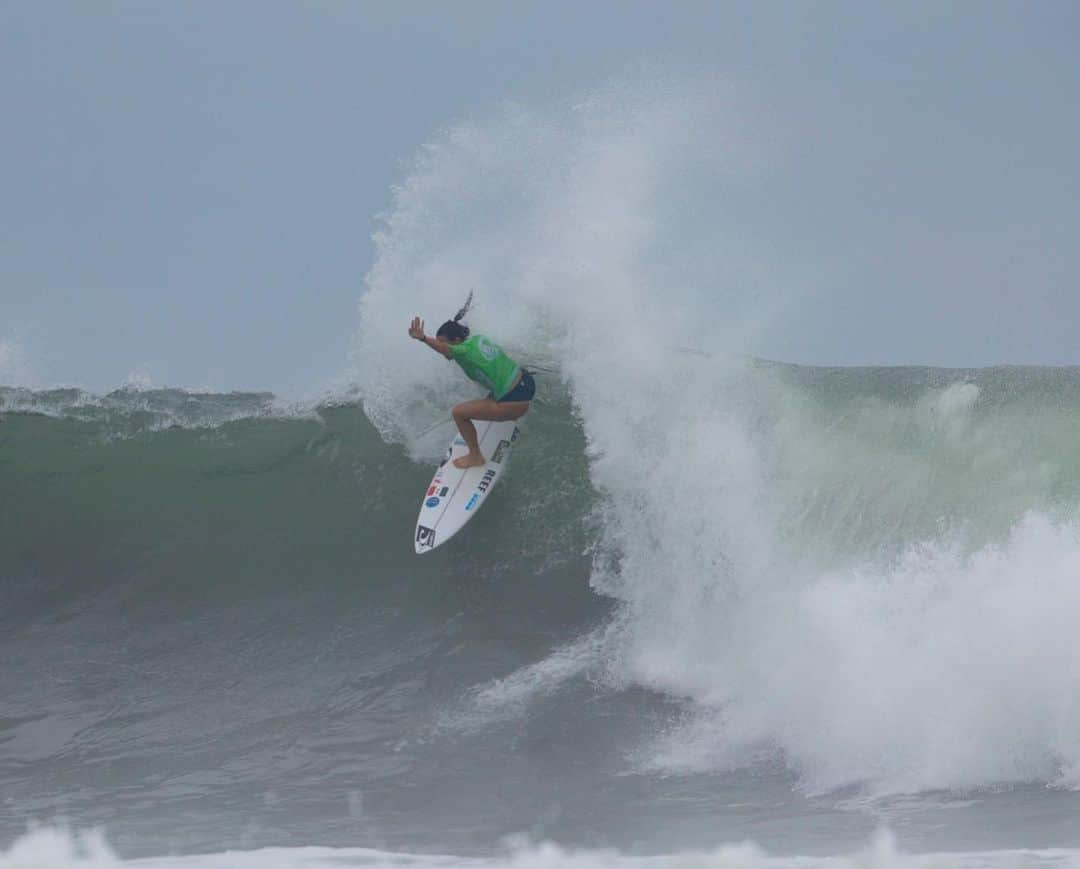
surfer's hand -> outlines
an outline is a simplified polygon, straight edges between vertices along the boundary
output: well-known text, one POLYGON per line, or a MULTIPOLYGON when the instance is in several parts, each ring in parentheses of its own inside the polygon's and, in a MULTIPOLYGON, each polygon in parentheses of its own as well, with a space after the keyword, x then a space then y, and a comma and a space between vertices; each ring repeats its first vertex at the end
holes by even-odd
POLYGON ((409 328, 408 333, 411 337, 417 340, 424 340, 425 336, 424 331, 424 324, 420 317, 414 317, 409 328))

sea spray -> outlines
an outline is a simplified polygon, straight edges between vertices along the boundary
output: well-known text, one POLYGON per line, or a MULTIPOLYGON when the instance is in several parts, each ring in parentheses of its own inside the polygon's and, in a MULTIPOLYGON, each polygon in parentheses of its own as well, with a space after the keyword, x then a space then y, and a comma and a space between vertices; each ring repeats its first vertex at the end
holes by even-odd
MULTIPOLYGON (((591 586, 619 602, 618 630, 607 632, 605 652, 586 668, 612 685, 641 685, 687 702, 691 723, 636 753, 646 768, 703 770, 754 764, 763 756, 780 757, 810 792, 858 784, 875 793, 1031 781, 1066 784, 1075 780, 1080 712, 1074 705, 1079 646, 1064 626, 1080 619, 1080 599, 1071 591, 1078 552, 1074 519, 1080 500, 1080 465, 1075 457, 1076 375, 1009 369, 952 372, 929 369, 800 369, 738 357, 730 323, 746 320, 724 306, 733 288, 719 285, 713 298, 680 281, 678 228, 658 222, 686 164, 682 150, 710 140, 692 102, 628 104, 597 99, 554 117, 516 114, 455 129, 425 151, 396 197, 363 298, 355 355, 358 390, 379 431, 423 456, 412 434, 471 390, 458 373, 398 335, 414 312, 441 317, 472 287, 480 287, 474 325, 514 349, 556 359, 586 440, 590 482, 601 498, 591 586), (1009 714, 999 711, 1008 695, 1023 698, 1009 714)), ((559 664, 536 672, 579 674, 565 659, 573 643, 557 649, 559 664)))

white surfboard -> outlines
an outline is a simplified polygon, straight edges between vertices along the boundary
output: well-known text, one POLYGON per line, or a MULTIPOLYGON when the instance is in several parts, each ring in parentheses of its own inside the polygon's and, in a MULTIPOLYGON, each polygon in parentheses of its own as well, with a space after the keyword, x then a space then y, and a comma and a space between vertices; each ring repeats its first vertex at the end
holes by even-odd
POLYGON ((516 421, 474 421, 477 430, 479 449, 487 460, 485 465, 462 470, 453 465, 453 459, 467 454, 468 450, 464 440, 459 434, 453 440, 426 491, 421 507, 414 536, 416 553, 421 554, 438 547, 455 535, 478 511, 505 470, 511 449, 519 433, 516 421))

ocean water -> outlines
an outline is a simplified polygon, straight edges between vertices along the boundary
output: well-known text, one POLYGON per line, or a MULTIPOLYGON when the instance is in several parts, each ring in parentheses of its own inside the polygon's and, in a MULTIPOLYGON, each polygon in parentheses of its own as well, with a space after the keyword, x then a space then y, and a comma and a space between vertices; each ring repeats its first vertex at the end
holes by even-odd
MULTIPOLYGON (((428 865, 614 865, 640 855, 701 855, 701 865, 758 865, 804 856, 886 865, 941 851, 982 866, 1071 861, 1080 843, 1079 755, 1080 469, 1072 444, 1080 402, 1080 370, 811 369, 747 360, 723 365, 724 411, 701 418, 695 431, 641 430, 618 455, 589 430, 561 379, 548 374, 505 483, 460 539, 422 558, 412 554, 411 531, 431 465, 383 438, 356 399, 289 408, 267 396, 128 390, 97 397, 73 391, 0 390, 0 563, 4 567, 0 606, 0 840, 9 844, 1 866, 111 865, 123 858, 152 865, 377 865, 394 859, 428 865), (79 837, 104 830, 102 845, 79 837)), ((448 429, 438 426, 419 441, 442 445, 448 429)))
POLYGON ((726 142, 695 94, 603 92, 551 116, 516 109, 442 133, 409 167, 377 234, 349 368, 326 398, 295 405, 268 394, 214 394, 136 385, 109 394, 0 387, 0 866, 260 866, 1042 866, 1080 863, 1080 369, 809 368, 759 360, 748 352, 770 314, 757 289, 778 274, 716 222, 674 219, 694 209, 703 171, 716 197, 759 170, 726 142), (466 530, 447 546, 417 558, 411 538, 421 496, 449 437, 448 406, 475 393, 454 368, 404 336, 414 314, 439 322, 479 288, 470 324, 544 372, 506 478, 466 530))

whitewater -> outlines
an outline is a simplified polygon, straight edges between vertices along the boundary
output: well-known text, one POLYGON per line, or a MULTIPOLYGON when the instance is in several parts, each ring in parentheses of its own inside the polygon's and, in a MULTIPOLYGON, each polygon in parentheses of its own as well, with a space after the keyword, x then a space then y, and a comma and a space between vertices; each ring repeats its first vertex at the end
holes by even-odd
POLYGON ((1080 858, 1080 512, 1080 368, 806 367, 761 359, 749 351, 773 304, 747 289, 768 278, 768 266, 698 221, 677 222, 717 154, 732 177, 754 168, 717 133, 713 104, 686 90, 630 94, 616 89, 546 114, 517 108, 448 130, 417 156, 382 222, 347 374, 328 396, 295 404, 264 394, 217 394, 135 385, 107 394, 0 386, 0 866, 639 866, 1074 865, 1080 858), (470 324, 544 372, 507 479, 454 545, 416 559, 410 535, 423 489, 448 437, 447 407, 474 393, 455 370, 405 337, 412 315, 441 323, 474 288, 480 301, 470 324))

